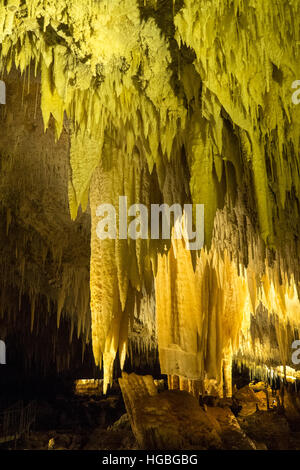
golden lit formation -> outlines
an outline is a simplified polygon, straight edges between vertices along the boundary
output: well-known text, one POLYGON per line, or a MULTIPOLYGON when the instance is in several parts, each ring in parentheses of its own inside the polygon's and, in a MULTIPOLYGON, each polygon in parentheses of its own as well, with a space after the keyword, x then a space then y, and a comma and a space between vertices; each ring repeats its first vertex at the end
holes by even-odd
MULTIPOLYGON (((300 77, 300 2, 296 0, 90 0, 0 0, 1 71, 4 76, 16 67, 24 77, 24 97, 31 77, 40 77, 41 107, 45 130, 54 121, 57 140, 62 139, 66 127, 69 134, 69 169, 65 168, 70 215, 74 221, 86 211, 91 215, 90 281, 85 269, 64 268, 57 305, 59 326, 61 312, 67 309, 80 334, 89 339, 89 305, 90 301, 93 351, 96 363, 104 368, 104 390, 112 382, 114 362, 118 353, 122 369, 126 360, 133 317, 141 318, 148 333, 136 340, 137 347, 148 351, 153 343, 152 330, 155 315, 158 351, 162 373, 198 383, 201 388, 214 387, 221 396, 224 390, 231 397, 231 366, 233 359, 252 368, 264 366, 279 376, 278 366, 291 366, 291 345, 300 326, 299 284, 300 280, 299 206, 300 200, 300 106, 294 105, 292 83, 300 77), (120 240, 100 240, 96 233, 98 205, 108 202, 116 207, 121 195, 127 196, 129 204, 204 204, 205 208, 205 247, 199 252, 188 251, 183 240, 120 240), (253 338, 253 324, 263 316, 263 310, 274 326, 279 349, 275 350, 263 337, 253 338)), ((35 308, 35 289, 30 293, 33 327, 35 308)), ((41 171, 47 175, 47 159, 41 155, 41 171)), ((53 255, 57 260, 62 255, 53 246, 53 255)), ((7 212, 7 232, 11 215, 7 212)))

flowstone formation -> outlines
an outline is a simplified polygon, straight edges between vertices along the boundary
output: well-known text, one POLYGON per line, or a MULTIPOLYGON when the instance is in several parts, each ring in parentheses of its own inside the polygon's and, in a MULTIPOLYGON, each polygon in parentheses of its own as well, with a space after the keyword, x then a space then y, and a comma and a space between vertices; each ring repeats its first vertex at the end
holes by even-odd
MULTIPOLYGON (((155 312, 157 342, 162 373, 198 383, 200 388, 215 388, 218 394, 231 394, 231 366, 233 358, 252 367, 261 366, 263 375, 274 367, 291 364, 291 341, 296 337, 300 322, 299 283, 299 214, 300 180, 299 176, 300 108, 292 100, 292 83, 300 77, 300 5, 298 0, 267 1, 253 0, 108 0, 82 2, 78 0, 1 0, 0 8, 1 72, 7 75, 14 66, 23 75, 24 95, 33 76, 41 75, 41 108, 45 129, 54 121, 56 141, 61 142, 67 124, 69 140, 69 170, 64 192, 68 195, 70 218, 74 221, 86 211, 91 217, 90 296, 92 339, 95 361, 104 368, 105 389, 112 379, 113 365, 118 352, 122 368, 128 349, 128 336, 134 317, 142 319, 147 331, 138 341, 139 349, 146 353, 156 341, 153 325, 155 312), (189 252, 182 240, 154 240, 149 238, 101 240, 97 237, 97 206, 108 202, 118 208, 119 196, 126 196, 129 204, 201 204, 205 204, 205 247, 199 252, 189 252), (276 348, 269 347, 266 354, 261 336, 253 337, 253 318, 259 321, 262 308, 274 326, 276 348)), ((71 264, 71 273, 64 274, 61 295, 56 301, 59 314, 65 305, 68 289, 74 289, 76 314, 78 324, 88 326, 88 280, 71 264)), ((42 154, 40 165, 48 175, 47 161, 42 154)), ((8 144, 5 153, 11 153, 8 144)))

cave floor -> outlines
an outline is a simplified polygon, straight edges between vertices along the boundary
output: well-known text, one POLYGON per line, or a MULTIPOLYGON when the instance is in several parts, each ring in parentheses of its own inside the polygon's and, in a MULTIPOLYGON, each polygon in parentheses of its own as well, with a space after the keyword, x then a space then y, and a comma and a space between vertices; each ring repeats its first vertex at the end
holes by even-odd
MULTIPOLYGON (((37 420, 29 435, 17 441, 0 446, 4 450, 137 450, 139 447, 132 431, 121 394, 117 392, 106 397, 100 396, 75 396, 71 397, 58 396, 51 402, 45 400, 37 402, 37 420)), ((295 401, 290 394, 286 394, 284 407, 278 405, 278 395, 269 394, 269 410, 265 392, 262 388, 255 391, 248 386, 236 391, 233 399, 221 400, 216 400, 212 403, 208 400, 201 405, 208 418, 213 424, 222 442, 221 448, 229 450, 300 450, 300 414, 295 406, 295 401)), ((208 448, 213 449, 214 443, 208 448)))

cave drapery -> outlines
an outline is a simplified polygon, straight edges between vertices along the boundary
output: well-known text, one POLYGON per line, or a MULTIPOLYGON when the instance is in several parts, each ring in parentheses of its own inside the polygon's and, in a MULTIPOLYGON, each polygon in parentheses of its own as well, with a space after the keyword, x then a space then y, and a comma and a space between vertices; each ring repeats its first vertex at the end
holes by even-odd
MULTIPOLYGON (((300 3, 296 0, 105 0, 82 2, 78 0, 0 0, 1 73, 8 76, 15 68, 23 76, 23 96, 40 75, 40 87, 36 84, 36 93, 41 95, 40 102, 45 131, 54 121, 56 141, 67 140, 68 158, 64 172, 71 220, 91 218, 90 279, 87 265, 81 267, 65 262, 58 293, 54 298, 59 323, 61 312, 65 310, 87 342, 90 334, 89 299, 91 312, 91 335, 95 360, 104 370, 105 388, 112 381, 113 364, 118 353, 122 367, 128 350, 128 334, 135 316, 150 324, 155 313, 157 342, 162 373, 194 381, 216 381, 216 387, 222 386, 224 367, 234 359, 260 368, 290 364, 291 345, 300 325, 299 281, 299 227, 300 179, 299 175, 300 107, 292 102, 292 83, 300 77, 300 3), (136 203, 205 204, 205 247, 198 253, 187 251, 182 240, 100 240, 96 235, 97 207, 102 203, 110 203, 117 207, 119 195, 127 195, 129 205, 136 203), (251 324, 260 317, 265 309, 268 323, 273 325, 279 353, 263 337, 253 338, 251 324)), ((8 315, 9 306, 5 297, 10 285, 17 285, 20 292, 25 289, 23 281, 24 257, 17 255, 18 280, 2 279, 1 316, 8 315)), ((6 176, 22 198, 22 179, 30 170, 15 178, 13 152, 7 142, 2 161, 6 176)), ((31 328, 34 321, 35 299, 42 289, 38 281, 27 288, 31 306, 31 328)), ((138 339, 141 350, 147 350, 153 346, 152 326, 138 339)), ((51 173, 42 150, 39 167, 46 183, 57 176, 51 173)), ((13 215, 9 198, 2 197, 2 209, 7 219, 7 234, 13 215)), ((73 245, 80 251, 86 244, 86 235, 79 234, 73 245)), ((52 256, 59 261, 62 255, 54 238, 51 242, 52 256)), ((12 236, 11 244, 20 248, 27 243, 12 236)), ((45 227, 36 223, 37 231, 45 239, 45 227)), ((50 246, 41 248, 41 266, 50 246)), ((29 220, 32 212, 28 206, 26 215, 29 220)))

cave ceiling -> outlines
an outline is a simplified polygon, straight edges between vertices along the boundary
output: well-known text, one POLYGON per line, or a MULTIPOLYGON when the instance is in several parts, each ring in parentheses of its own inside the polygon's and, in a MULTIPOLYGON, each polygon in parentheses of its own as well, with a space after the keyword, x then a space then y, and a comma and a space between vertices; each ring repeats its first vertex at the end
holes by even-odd
POLYGON ((0 71, 7 88, 7 104, 0 109, 1 201, 1 316, 17 318, 22 296, 28 296, 33 329, 35 311, 44 316, 44 302, 55 306, 58 327, 61 315, 69 319, 84 343, 91 341, 96 363, 104 366, 105 384, 110 383, 117 352, 122 367, 128 352, 128 332, 140 352, 158 347, 162 372, 195 380, 204 378, 222 380, 222 365, 228 358, 255 364, 290 364, 290 343, 299 327, 300 317, 299 291, 300 107, 293 102, 293 83, 300 78, 300 3, 296 0, 269 1, 251 0, 109 0, 82 2, 78 0, 0 0, 0 71), (117 204, 120 195, 126 195, 129 203, 205 204, 205 246, 199 253, 190 253, 178 239, 168 243, 157 240, 99 240, 96 234, 98 206, 103 203, 117 204), (269 340, 264 341, 265 321, 271 331, 269 340))

